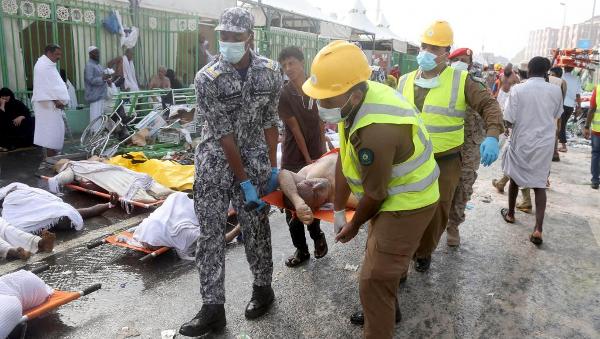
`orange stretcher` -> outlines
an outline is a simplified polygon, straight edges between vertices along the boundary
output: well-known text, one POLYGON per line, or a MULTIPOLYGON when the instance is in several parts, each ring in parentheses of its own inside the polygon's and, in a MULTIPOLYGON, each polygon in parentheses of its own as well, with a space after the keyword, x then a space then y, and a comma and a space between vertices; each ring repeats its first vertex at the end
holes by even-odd
MULTIPOLYGON (((27 310, 24 309, 20 324, 21 328, 20 331, 22 339, 24 337, 27 327, 27 321, 37 318, 56 309, 61 306, 66 304, 72 301, 101 289, 101 284, 98 283, 90 286, 84 290, 78 291, 66 291, 54 290, 54 293, 43 303, 37 306, 27 310)), ((31 273, 37 274, 49 268, 48 264, 36 269, 32 270, 31 273)))
MULTIPOLYGON (((295 213, 295 211, 287 208, 284 206, 283 191, 277 190, 261 198, 264 201, 269 204, 277 207, 281 209, 286 209, 291 211, 295 213)), ((334 223, 334 214, 332 210, 319 210, 314 213, 314 218, 334 223)), ((346 219, 351 220, 354 215, 355 211, 346 209, 346 219)))
POLYGON ((90 249, 94 248, 106 243, 116 246, 126 248, 145 253, 143 257, 139 259, 141 262, 145 262, 158 256, 170 250, 170 247, 161 247, 155 251, 142 247, 134 246, 127 243, 119 241, 118 238, 123 237, 130 239, 134 238, 133 237, 133 233, 127 231, 123 231, 117 234, 110 235, 96 242, 91 243, 87 245, 87 248, 90 249))
MULTIPOLYGON (((165 200, 158 200, 154 202, 150 203, 144 203, 137 201, 128 200, 121 197, 119 197, 119 201, 130 205, 147 209, 153 208, 163 203, 165 200)), ((110 200, 110 194, 89 189, 73 184, 66 184, 65 187, 74 190, 105 198, 110 200)), ((47 180, 51 177, 44 176, 40 176, 41 178, 47 180)))

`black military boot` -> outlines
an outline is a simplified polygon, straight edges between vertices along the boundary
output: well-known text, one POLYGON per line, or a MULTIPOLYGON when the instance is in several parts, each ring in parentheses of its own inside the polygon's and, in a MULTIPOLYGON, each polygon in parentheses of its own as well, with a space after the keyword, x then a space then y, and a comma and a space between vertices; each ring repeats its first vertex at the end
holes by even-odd
POLYGON ((205 304, 194 318, 190 321, 182 325, 179 332, 182 335, 190 337, 197 337, 205 334, 211 331, 217 331, 224 328, 226 325, 226 320, 224 306, 223 304, 205 304))
MULTIPOLYGON (((351 315, 350 320, 352 324, 361 326, 364 325, 364 314, 362 310, 361 310, 351 315)), ((396 300, 396 305, 395 322, 398 323, 401 321, 401 311, 400 311, 398 302, 396 300)))
POLYGON ((431 262, 431 256, 427 256, 429 257, 421 258, 416 258, 415 261, 415 270, 419 272, 425 272, 430 268, 431 262))
POLYGON ((272 304, 275 298, 273 290, 270 285, 266 286, 259 286, 253 285, 252 297, 250 301, 247 305, 245 312, 245 317, 248 319, 254 319, 259 317, 266 313, 272 304))

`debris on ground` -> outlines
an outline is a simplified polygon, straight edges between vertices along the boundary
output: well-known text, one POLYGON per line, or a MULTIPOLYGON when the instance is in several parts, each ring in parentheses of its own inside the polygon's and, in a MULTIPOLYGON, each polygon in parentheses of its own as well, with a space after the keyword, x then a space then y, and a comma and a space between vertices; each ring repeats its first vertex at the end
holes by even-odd
POLYGON ((352 271, 354 272, 358 271, 358 269, 359 265, 352 265, 347 263, 344 268, 344 270, 352 271))
POLYGON ((161 331, 161 339, 172 339, 175 337, 176 333, 176 331, 172 329, 168 329, 170 330, 165 330, 161 331))

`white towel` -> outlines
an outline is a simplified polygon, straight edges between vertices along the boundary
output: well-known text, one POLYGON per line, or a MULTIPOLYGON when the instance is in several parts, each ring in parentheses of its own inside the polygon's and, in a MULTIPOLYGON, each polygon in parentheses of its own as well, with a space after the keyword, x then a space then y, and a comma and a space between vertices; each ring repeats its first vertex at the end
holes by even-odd
POLYGON ((125 82, 125 89, 132 91, 140 91, 136 76, 135 71, 135 67, 133 61, 129 61, 126 55, 123 55, 122 60, 123 66, 123 70, 125 82))

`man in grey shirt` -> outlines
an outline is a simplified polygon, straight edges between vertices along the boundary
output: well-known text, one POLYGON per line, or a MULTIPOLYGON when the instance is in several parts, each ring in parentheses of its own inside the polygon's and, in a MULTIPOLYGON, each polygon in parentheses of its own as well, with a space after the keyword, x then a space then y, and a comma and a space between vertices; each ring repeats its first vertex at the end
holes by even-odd
POLYGON ((90 46, 88 49, 89 59, 84 70, 85 90, 85 99, 90 105, 90 122, 102 115, 104 111, 105 99, 107 91, 107 87, 110 83, 108 76, 104 74, 104 68, 99 64, 100 56, 100 52, 98 48, 94 46, 90 46))

